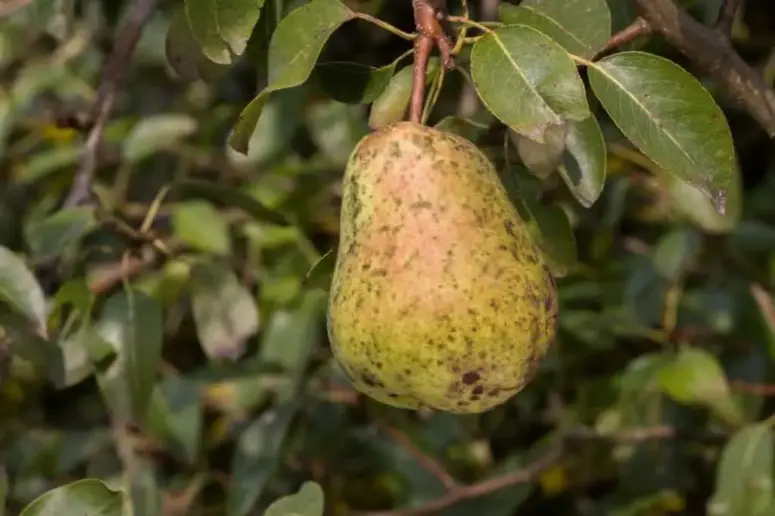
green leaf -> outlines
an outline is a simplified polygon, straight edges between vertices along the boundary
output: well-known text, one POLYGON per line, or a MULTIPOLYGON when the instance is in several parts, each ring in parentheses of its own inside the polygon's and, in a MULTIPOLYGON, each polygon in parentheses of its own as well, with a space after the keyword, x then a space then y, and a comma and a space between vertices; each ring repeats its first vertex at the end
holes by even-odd
POLYGON ((197 79, 212 80, 227 70, 227 66, 215 63, 204 55, 199 44, 192 34, 184 5, 172 15, 165 39, 165 55, 171 66, 178 75, 185 80, 192 81, 197 79))
POLYGON ((527 0, 517 6, 506 3, 499 4, 499 18, 508 25, 520 24, 529 26, 545 34, 554 40, 570 53, 590 59, 600 51, 611 36, 611 13, 605 0, 527 0))
POLYGON ((96 331, 92 349, 101 345, 100 340, 109 346, 117 354, 117 358, 104 370, 98 373, 98 380, 109 407, 116 418, 142 422, 152 394, 161 357, 163 334, 162 307, 157 300, 141 292, 129 289, 120 291, 107 299, 95 327, 96 331))
POLYGON ((23 261, 8 248, 0 246, 0 302, 8 305, 18 313, 25 316, 28 320, 36 325, 37 329, 42 335, 46 335, 46 318, 47 308, 44 294, 36 278, 23 261))
POLYGON ((299 408, 298 401, 294 400, 286 403, 275 410, 271 410, 264 413, 242 432, 238 440, 231 467, 233 478, 227 501, 227 516, 245 516, 251 513, 253 507, 267 486, 284 454, 282 447, 291 422, 299 408))
POLYGON ((168 444, 176 453, 190 464, 195 464, 200 451, 203 420, 202 405, 200 401, 200 394, 196 385, 178 376, 171 376, 162 383, 158 385, 154 391, 147 415, 147 426, 153 433, 168 444))
POLYGON ((248 144, 269 94, 275 91, 299 86, 308 79, 323 48, 329 37, 344 23, 354 18, 354 12, 337 0, 313 0, 289 13, 280 23, 272 36, 269 48, 268 63, 268 86, 261 91, 255 99, 248 104, 242 112, 229 139, 229 145, 236 151, 246 155, 248 148, 248 144))
POLYGON ((96 479, 83 479, 51 490, 38 497, 23 510, 20 516, 56 516, 68 514, 83 516, 123 516, 123 509, 124 497, 123 492, 111 489, 103 482, 96 479))
POLYGON ((123 159, 131 163, 136 163, 172 146, 195 132, 197 128, 197 121, 190 115, 179 113, 168 113, 166 114, 159 114, 143 118, 134 126, 124 140, 122 147, 123 159))
POLYGON ((173 183, 173 188, 181 194, 200 196, 223 204, 231 208, 240 208, 258 220, 271 223, 280 226, 286 226, 290 224, 285 216, 267 207, 258 200, 244 192, 214 182, 199 180, 184 180, 173 183))
POLYGON ((217 4, 216 0, 185 0, 185 9, 192 35, 199 44, 204 55, 213 62, 223 65, 228 65, 232 63, 232 58, 230 50, 227 44, 222 38, 219 30, 217 4))
POLYGON ((26 229, 26 238, 31 251, 31 259, 37 263, 44 262, 78 250, 78 245, 85 236, 98 227, 93 207, 84 206, 64 209, 56 212, 41 221, 32 222, 26 229))
POLYGON ((564 155, 567 133, 567 125, 564 123, 556 125, 551 125, 546 128, 544 135, 544 142, 540 143, 512 131, 508 132, 516 147, 521 160, 528 170, 541 179, 545 179, 557 169, 564 155))
POLYGON ((688 272, 699 256, 702 249, 702 239, 699 234, 691 230, 675 229, 664 235, 659 241, 654 250, 654 267, 658 274, 667 281, 675 282, 688 272))
POLYGON ((566 150, 558 170, 568 188, 582 206, 589 208, 595 203, 604 189, 607 169, 607 153, 605 141, 599 125, 595 117, 591 116, 582 121, 569 121, 568 126, 568 132, 566 140, 566 150))
POLYGON ((175 236, 187 245, 202 251, 224 256, 230 253, 232 247, 229 224, 222 213, 211 204, 205 201, 188 201, 176 205, 171 214, 172 225, 175 236))
POLYGON ((742 177, 739 169, 735 169, 730 183, 726 191, 727 194, 724 213, 719 213, 713 203, 703 191, 675 176, 664 172, 660 178, 672 202, 673 212, 710 234, 724 234, 733 231, 740 223, 742 212, 742 177))
POLYGON ((374 102, 383 92, 387 87, 393 75, 396 66, 395 62, 378 68, 358 63, 348 62, 327 62, 318 64, 315 68, 315 77, 322 90, 334 100, 349 104, 368 104, 374 102))
POLYGON ((295 493, 281 498, 272 503, 264 512, 264 516, 322 516, 324 513, 324 493, 320 485, 315 482, 309 481, 303 483, 299 490, 295 493))
POLYGON ((514 131, 539 143, 544 143, 544 134, 548 126, 561 124, 567 120, 582 120, 590 116, 585 89, 574 63, 565 50, 547 36, 527 26, 516 25, 502 27, 483 36, 475 43, 471 53, 471 74, 479 96, 487 108, 500 120, 514 131))
POLYGON ((633 51, 619 53, 603 59, 589 67, 589 80, 595 94, 622 133, 646 155, 667 172, 674 175, 700 189, 709 197, 718 211, 723 213, 728 192, 737 173, 737 164, 730 130, 723 113, 710 94, 693 76, 671 61, 651 54, 633 51))
POLYGON ((773 466, 775 466, 775 440, 769 423, 765 422, 745 427, 735 433, 723 448, 717 470, 715 490, 708 504, 707 508, 709 516, 734 516, 738 515, 755 516, 767 516, 772 514, 773 500, 773 466))
POLYGON ((51 148, 27 157, 26 167, 21 174, 24 181, 31 183, 42 179, 55 172, 77 163, 80 155, 80 146, 76 145, 51 148))
POLYGON ((702 405, 708 407, 718 416, 729 423, 734 424, 741 422, 743 417, 731 394, 725 373, 715 356, 700 348, 683 346, 673 360, 665 364, 658 374, 658 379, 663 392, 679 403, 702 405))
POLYGON ((216 12, 216 19, 219 32, 222 38, 229 46, 234 54, 240 55, 244 53, 253 30, 259 18, 265 0, 215 0, 216 12))
POLYGON ((9 491, 9 481, 7 471, 3 465, 0 469, 0 516, 5 516, 6 512, 6 507, 7 499, 9 491))
POLYGON ((246 341, 259 330, 259 311, 253 296, 243 285, 231 269, 218 263, 199 262, 192 267, 189 283, 189 291, 191 296, 193 315, 200 343, 209 358, 227 358, 235 361, 244 353, 246 341))
MULTIPOLYGON (((407 65, 392 76, 387 86, 373 103, 370 113, 369 126, 375 130, 399 121, 403 119, 411 98, 413 65, 407 65)), ((426 84, 439 72, 440 60, 436 57, 430 57, 426 71, 426 84)))

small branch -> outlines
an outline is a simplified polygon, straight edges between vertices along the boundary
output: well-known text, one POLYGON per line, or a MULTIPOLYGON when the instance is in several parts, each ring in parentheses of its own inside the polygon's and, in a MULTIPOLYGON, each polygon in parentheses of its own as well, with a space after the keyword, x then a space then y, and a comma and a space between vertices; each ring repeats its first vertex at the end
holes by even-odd
POLYGON ((444 68, 451 69, 455 66, 452 54, 453 46, 451 41, 443 29, 440 22, 446 15, 446 0, 413 0, 414 17, 418 36, 415 40, 415 57, 413 75, 412 95, 410 105, 410 121, 421 124, 425 86, 425 77, 429 58, 434 46, 439 48, 444 68))
POLYGON ((527 483, 532 481, 543 472, 558 462, 562 457, 562 449, 558 447, 525 467, 504 475, 485 480, 471 485, 461 486, 451 490, 443 496, 418 507, 385 511, 377 511, 360 513, 361 516, 419 516, 429 514, 435 514, 446 508, 466 500, 478 498, 505 488, 527 483))
MULTIPOLYGON (((701 69, 720 84, 728 96, 735 101, 764 128, 770 137, 775 137, 775 91, 737 53, 726 38, 721 35, 718 30, 703 25, 677 6, 672 0, 635 0, 643 16, 654 32, 658 32, 672 45, 690 59, 701 69)), ((734 2, 726 2, 731 10, 734 2)))
POLYGON ((417 461, 419 465, 439 479, 440 482, 449 490, 457 489, 459 486, 458 482, 447 472, 445 468, 432 457, 426 454, 415 445, 404 433, 393 427, 383 422, 379 422, 377 425, 381 431, 388 435, 388 437, 410 453, 417 461))
POLYGON ((648 35, 651 33, 651 28, 648 22, 643 17, 638 17, 632 24, 615 34, 607 41, 605 45, 597 54, 600 55, 632 41, 638 37, 648 35))
POLYGON ((143 29, 155 8, 157 0, 137 0, 132 4, 127 20, 119 31, 114 48, 103 69, 96 99, 90 114, 91 127, 80 156, 78 170, 70 192, 64 203, 65 208, 79 205, 89 200, 91 193, 91 185, 96 168, 97 156, 105 127, 113 107, 118 88, 125 72, 129 68, 128 61, 136 46, 143 29))
POLYGON ((730 35, 736 14, 739 9, 741 4, 741 0, 725 0, 720 8, 716 24, 716 29, 723 33, 727 38, 730 35))
POLYGON ((734 380, 729 382, 730 384, 730 388, 733 392, 750 394, 767 397, 775 396, 775 385, 771 384, 757 384, 734 380))
POLYGON ((416 39, 417 35, 405 32, 390 24, 380 19, 365 13, 359 12, 355 12, 355 17, 373 24, 405 40, 412 41, 416 39))

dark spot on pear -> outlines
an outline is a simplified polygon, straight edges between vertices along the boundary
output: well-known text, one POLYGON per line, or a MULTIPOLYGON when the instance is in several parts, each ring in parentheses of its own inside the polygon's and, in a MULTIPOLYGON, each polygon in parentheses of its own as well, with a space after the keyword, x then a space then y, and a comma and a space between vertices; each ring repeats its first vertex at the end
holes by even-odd
POLYGON ((480 378, 480 374, 475 371, 470 371, 463 374, 461 379, 463 383, 467 385, 471 385, 477 382, 480 378))

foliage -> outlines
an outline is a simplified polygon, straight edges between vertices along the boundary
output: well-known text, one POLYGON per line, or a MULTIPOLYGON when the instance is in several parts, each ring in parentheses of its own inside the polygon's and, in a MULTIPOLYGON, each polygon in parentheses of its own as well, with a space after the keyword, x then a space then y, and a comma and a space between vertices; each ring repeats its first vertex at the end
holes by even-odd
MULTIPOLYGON (((561 300, 560 336, 531 384, 503 407, 474 417, 392 409, 356 394, 330 356, 325 326, 327 291, 338 234, 339 178, 352 148, 366 132, 405 118, 412 92, 410 0, 170 0, 159 2, 124 70, 97 160, 92 203, 63 206, 81 171, 102 71, 116 32, 132 21, 132 1, 23 1, 0 21, 0 433, 0 493, 7 514, 119 514, 334 515, 396 510, 388 514, 585 514, 646 515, 689 513, 765 515, 775 511, 771 381, 775 348, 775 314, 771 294, 775 242, 771 139, 664 41, 635 38, 609 49, 610 39, 636 19, 635 3, 616 0, 529 0, 500 3, 494 22, 482 22, 483 3, 453 2, 450 22, 460 36, 455 70, 447 70, 435 56, 426 71, 425 122, 471 138, 496 162, 504 184, 558 278, 561 300)), ((773 83, 771 48, 775 27, 764 22, 772 2, 750 0, 734 21, 731 41, 773 83)), ((680 2, 698 19, 710 24, 722 1, 680 2)))

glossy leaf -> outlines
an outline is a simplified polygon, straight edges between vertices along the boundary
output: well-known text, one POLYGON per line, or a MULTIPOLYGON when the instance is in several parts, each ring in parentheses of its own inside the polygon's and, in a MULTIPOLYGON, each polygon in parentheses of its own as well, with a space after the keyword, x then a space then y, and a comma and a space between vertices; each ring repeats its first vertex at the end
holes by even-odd
POLYGON ((739 423, 742 419, 742 415, 731 394, 726 376, 720 364, 715 356, 700 348, 684 346, 673 359, 659 371, 659 381, 661 390, 679 403, 703 405, 709 408, 725 421, 734 424, 739 423))
POLYGON ((216 255, 226 255, 230 253, 232 247, 229 224, 222 213, 211 204, 205 201, 188 201, 176 205, 171 216, 171 220, 175 236, 185 244, 201 251, 212 253, 216 255))
POLYGON ((227 516, 245 516, 251 513, 255 504, 265 489, 283 456, 282 446, 292 420, 298 410, 298 402, 290 401, 276 409, 265 412, 240 434, 232 461, 231 470, 234 475, 227 501, 227 516))
POLYGON ((83 479, 51 490, 38 497, 23 510, 20 516, 55 516, 69 514, 83 516, 124 516, 123 510, 124 496, 122 492, 111 489, 102 481, 95 479, 83 479))
POLYGON ((605 44, 611 36, 611 13, 605 0, 526 0, 518 6, 506 3, 499 4, 499 18, 508 25, 519 24, 535 28, 553 39, 570 53, 587 58, 592 58, 605 44))
POLYGON ((272 503, 264 512, 264 516, 323 516, 324 512, 324 493, 320 485, 315 482, 306 481, 297 492, 279 499, 272 503))
POLYGON ((123 142, 122 151, 123 159, 131 163, 136 163, 172 146, 196 131, 198 123, 192 116, 185 114, 167 113, 169 114, 159 114, 143 118, 133 127, 123 142))
MULTIPOLYGON (((408 64, 391 77, 387 86, 375 100, 371 108, 369 120, 369 126, 375 130, 399 121, 403 119, 410 102, 413 78, 412 79, 413 66, 408 64)), ((440 60, 436 57, 430 57, 426 71, 426 84, 439 72, 440 60)))
POLYGON ((661 57, 641 52, 621 52, 601 60, 589 68, 589 80, 595 94, 622 133, 646 155, 664 170, 702 190, 722 213, 730 189, 737 173, 737 164, 730 130, 723 113, 710 94, 695 78, 675 63, 661 57))
POLYGON ((772 514, 775 492, 773 488, 773 468, 775 464, 775 438, 770 424, 765 422, 748 426, 736 432, 725 445, 717 469, 715 491, 707 506, 708 514, 712 516, 731 516, 744 514, 748 516, 767 516, 772 514))
POLYGON ((85 236, 98 227, 98 223, 95 216, 93 207, 74 207, 60 210, 40 221, 36 221, 27 227, 27 241, 31 251, 32 259, 36 262, 45 262, 76 250, 78 245, 85 236))
POLYGON ((192 269, 189 284, 194 319, 200 343, 209 358, 227 358, 235 361, 244 353, 246 341, 259 330, 259 314, 254 297, 240 281, 231 269, 222 264, 201 262, 194 265, 192 269))
POLYGON ((47 308, 44 294, 36 278, 27 266, 16 254, 6 247, 0 246, 0 302, 7 305, 26 318, 35 325, 39 332, 46 334, 46 318, 47 308))
POLYGON ((308 79, 323 48, 329 37, 344 23, 354 17, 353 11, 337 0, 313 0, 289 13, 278 25, 271 38, 268 57, 268 85, 244 108, 229 140, 229 144, 235 151, 246 154, 248 149, 248 144, 269 94, 274 91, 299 86, 308 79))
POLYGON ((565 50, 547 36, 527 26, 516 25, 502 27, 486 34, 474 44, 471 54, 471 74, 480 99, 494 115, 514 131, 539 143, 544 143, 544 134, 548 126, 561 124, 566 120, 583 120, 590 115, 585 89, 574 63, 565 50))
POLYGON ((560 175, 571 192, 582 206, 589 208, 596 202, 604 189, 607 170, 607 153, 605 141, 599 125, 594 115, 582 121, 568 121, 568 134, 565 142, 566 150, 558 169, 560 175))
POLYGON ((351 104, 368 104, 374 102, 388 86, 395 70, 396 62, 380 67, 374 67, 358 63, 348 62, 327 62, 318 64, 315 69, 315 76, 322 89, 333 99, 340 102, 351 104))
POLYGON ((90 353, 94 358, 106 346, 116 354, 117 358, 98 374, 98 381, 108 405, 115 417, 125 420, 142 421, 152 394, 161 357, 163 332, 162 307, 158 301, 141 292, 129 289, 120 291, 107 299, 95 327, 95 339, 88 344, 91 348, 90 353))

